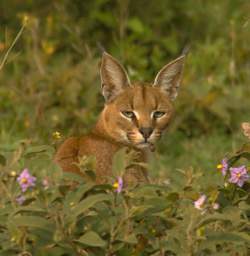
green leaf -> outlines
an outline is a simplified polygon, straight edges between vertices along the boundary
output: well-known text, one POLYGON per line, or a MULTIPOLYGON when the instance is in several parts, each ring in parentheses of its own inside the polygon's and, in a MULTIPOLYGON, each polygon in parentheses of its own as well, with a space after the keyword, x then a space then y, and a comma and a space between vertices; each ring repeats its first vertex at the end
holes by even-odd
POLYGON ((6 215, 0 215, 0 226, 5 226, 6 224, 6 223, 8 216, 6 215))
POLYGON ((45 230, 52 231, 54 230, 54 226, 53 223, 44 218, 37 216, 17 216, 10 219, 11 225, 15 225, 19 227, 26 226, 24 227, 40 228, 45 230))
POLYGON ((141 34, 143 33, 145 29, 144 30, 144 25, 140 19, 136 18, 133 18, 129 19, 128 23, 128 27, 134 32, 139 33, 137 34, 141 34))
POLYGON ((247 242, 249 245, 250 243, 250 236, 245 233, 241 232, 212 232, 207 235, 207 239, 211 241, 226 242, 247 242))
POLYGON ((2 155, 0 155, 0 165, 5 166, 7 161, 6 162, 6 158, 2 155))
POLYGON ((33 212, 46 213, 46 210, 44 209, 32 206, 22 206, 18 208, 11 214, 16 215, 17 213, 26 212, 33 212))
POLYGON ((230 217, 229 217, 222 214, 216 213, 210 216, 206 217, 199 222, 195 227, 195 229, 197 229, 203 226, 213 222, 220 221, 231 221, 230 217))
POLYGON ((82 183, 84 182, 83 177, 76 173, 70 172, 63 172, 63 174, 61 178, 62 180, 66 180, 75 181, 78 183, 82 183))
POLYGON ((16 150, 21 146, 19 145, 26 144, 27 142, 27 140, 19 140, 12 144, 1 144, 0 146, 0 150, 7 152, 11 152, 16 150))
POLYGON ((68 216, 70 220, 74 219, 75 218, 81 214, 85 212, 90 208, 92 207, 97 203, 104 201, 109 201, 111 198, 111 196, 106 194, 99 194, 95 195, 91 195, 87 197, 87 198, 83 200, 75 206, 72 206, 70 215, 68 216))
POLYGON ((120 176, 124 173, 126 166, 126 148, 123 148, 121 149, 115 153, 115 154, 112 161, 112 172, 116 177, 120 176))
POLYGON ((132 217, 137 216, 141 216, 143 214, 153 206, 150 205, 141 205, 137 206, 133 206, 130 210, 130 214, 132 217))
POLYGON ((249 160, 250 160, 250 143, 247 143, 243 145, 240 150, 237 151, 236 154, 233 155, 229 160, 229 164, 232 165, 236 162, 241 158, 245 158, 249 160))
POLYGON ((54 152, 54 148, 48 145, 42 145, 40 146, 32 146, 27 148, 24 153, 24 156, 26 156, 30 154, 45 152, 48 152, 51 156, 54 152))
POLYGON ((91 246, 94 247, 104 247, 106 244, 104 240, 95 232, 94 231, 90 231, 86 233, 77 240, 76 241, 85 245, 91 246))
POLYGON ((249 160, 250 160, 250 144, 248 143, 246 144, 244 144, 240 150, 236 153, 235 157, 245 158, 249 160))
POLYGON ((118 238, 117 240, 130 244, 137 244, 138 242, 137 238, 135 233, 131 233, 133 234, 130 234, 126 236, 125 236, 122 238, 118 238))
POLYGON ((174 202, 178 201, 180 197, 178 193, 174 192, 169 194, 168 193, 167 200, 173 202, 174 202))
POLYGON ((88 190, 89 191, 92 187, 93 189, 94 184, 89 183, 85 183, 87 184, 79 185, 79 187, 76 191, 70 192, 67 195, 64 201, 64 208, 66 212, 69 209, 70 205, 74 205, 78 204, 78 203, 88 190))
POLYGON ((166 191, 166 186, 147 184, 148 185, 139 186, 129 193, 129 196, 133 198, 136 197, 148 197, 157 196, 158 191, 164 192, 165 189, 166 191))

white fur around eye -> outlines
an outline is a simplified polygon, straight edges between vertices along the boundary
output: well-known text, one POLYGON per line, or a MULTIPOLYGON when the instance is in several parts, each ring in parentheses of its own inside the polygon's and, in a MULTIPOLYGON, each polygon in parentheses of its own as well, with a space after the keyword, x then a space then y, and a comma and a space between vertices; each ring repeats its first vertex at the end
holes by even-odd
POLYGON ((138 112, 134 111, 133 111, 135 115, 137 120, 139 120, 139 116, 138 112))

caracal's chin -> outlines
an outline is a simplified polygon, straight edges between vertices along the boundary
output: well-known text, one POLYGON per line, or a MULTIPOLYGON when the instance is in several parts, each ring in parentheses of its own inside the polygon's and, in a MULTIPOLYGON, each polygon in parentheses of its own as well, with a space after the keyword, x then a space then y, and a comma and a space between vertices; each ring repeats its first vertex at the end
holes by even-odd
POLYGON ((151 151, 154 151, 155 147, 155 145, 153 143, 149 142, 143 142, 135 144, 135 147, 138 149, 143 150, 147 150, 147 149, 151 151))
POLYGON ((136 144, 136 147, 140 149, 149 148, 151 144, 147 142, 143 142, 143 143, 136 144))

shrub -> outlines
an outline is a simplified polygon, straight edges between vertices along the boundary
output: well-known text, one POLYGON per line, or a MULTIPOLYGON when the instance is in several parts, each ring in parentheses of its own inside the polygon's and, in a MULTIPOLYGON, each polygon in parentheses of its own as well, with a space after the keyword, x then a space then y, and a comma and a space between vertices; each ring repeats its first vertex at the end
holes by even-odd
MULTIPOLYGON (((215 172, 216 182, 212 185, 200 185, 199 180, 203 172, 191 170, 179 171, 181 178, 178 183, 170 178, 155 179, 153 183, 127 188, 121 187, 117 192, 117 184, 109 184, 97 185, 93 182, 83 182, 76 174, 63 173, 51 161, 54 150, 52 146, 34 146, 28 141, 21 141, 13 145, 1 146, 1 166, 0 239, 0 249, 1 255, 87 255, 209 255, 228 253, 235 255, 248 255, 250 251, 249 220, 250 216, 249 179, 245 173, 237 176, 238 180, 243 179, 243 185, 231 180, 234 171, 240 163, 249 166, 250 154, 250 145, 246 144, 236 153, 228 156, 226 160, 209 172, 215 172)), ((124 170, 125 164, 123 150, 115 157, 114 170, 124 170)), ((85 159, 84 163, 81 167, 82 171, 90 172, 93 165, 85 159)))

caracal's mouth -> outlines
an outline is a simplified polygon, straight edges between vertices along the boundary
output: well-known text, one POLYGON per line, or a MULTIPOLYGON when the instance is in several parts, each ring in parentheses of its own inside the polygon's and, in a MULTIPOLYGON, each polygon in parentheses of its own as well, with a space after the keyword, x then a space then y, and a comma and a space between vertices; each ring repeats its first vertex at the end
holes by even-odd
POLYGON ((137 143, 136 146, 137 148, 142 149, 147 149, 147 148, 151 150, 152 151, 154 151, 155 147, 154 144, 148 141, 142 141, 144 142, 137 143))
POLYGON ((139 149, 145 149, 149 148, 153 152, 155 147, 151 137, 147 139, 142 139, 142 136, 134 132, 130 132, 126 134, 126 138, 128 143, 133 146, 139 149))

